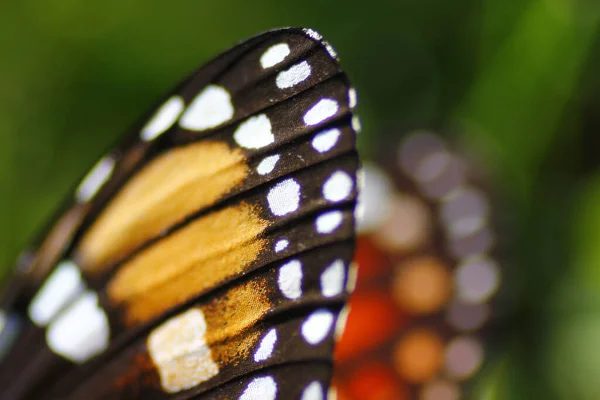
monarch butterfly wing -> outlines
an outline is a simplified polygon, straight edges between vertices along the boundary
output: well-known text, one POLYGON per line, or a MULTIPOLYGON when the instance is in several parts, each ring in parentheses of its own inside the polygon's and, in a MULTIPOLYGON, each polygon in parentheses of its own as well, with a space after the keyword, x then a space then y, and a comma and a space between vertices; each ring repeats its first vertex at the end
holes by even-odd
POLYGON ((506 270, 499 248, 503 230, 497 218, 500 206, 488 183, 490 177, 475 169, 472 160, 453 150, 446 140, 430 130, 402 133, 401 139, 387 145, 376 164, 365 164, 365 200, 360 202, 365 216, 358 239, 357 258, 359 273, 357 288, 350 298, 348 324, 336 351, 335 380, 342 400, 407 399, 465 399, 471 383, 489 357, 486 330, 499 314, 498 290, 506 270))
POLYGON ((286 393, 315 393, 326 390, 330 376, 335 326, 347 293, 348 270, 354 247, 354 208, 357 194, 355 137, 358 124, 352 112, 357 96, 339 66, 333 48, 312 30, 292 28, 269 32, 234 47, 186 79, 134 128, 128 137, 98 162, 75 189, 74 201, 63 216, 83 208, 67 229, 53 228, 39 247, 52 249, 41 256, 34 251, 21 277, 22 284, 3 304, 8 313, 21 319, 21 331, 1 362, 0 379, 6 398, 189 398, 221 393, 245 399, 289 398, 286 393))

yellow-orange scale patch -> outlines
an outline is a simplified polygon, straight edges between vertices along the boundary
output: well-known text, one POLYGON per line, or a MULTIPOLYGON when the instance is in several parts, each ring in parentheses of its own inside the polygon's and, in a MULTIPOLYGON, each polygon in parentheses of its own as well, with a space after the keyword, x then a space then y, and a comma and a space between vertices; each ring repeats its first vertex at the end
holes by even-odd
MULTIPOLYGON (((259 327, 255 324, 273 307, 267 295, 265 280, 257 279, 233 288, 204 305, 191 308, 169 319, 152 331, 147 340, 148 355, 152 361, 153 369, 159 375, 161 388, 167 392, 172 393, 191 388, 216 376, 225 365, 235 366, 243 360, 248 358, 260 335, 259 327)), ((124 380, 120 378, 117 383, 117 387, 131 382, 137 376, 131 376, 124 380)), ((133 361, 139 365, 139 355, 133 361)))
POLYGON ((127 325, 134 325, 148 320, 192 298, 199 293, 212 288, 241 272, 258 258, 268 241, 260 236, 269 224, 260 217, 261 209, 256 205, 242 203, 210 214, 198 219, 141 252, 121 267, 107 285, 108 296, 115 303, 123 308, 127 325))
POLYGON ((225 142, 204 141, 171 150, 161 155, 147 165, 128 182, 108 205, 83 238, 77 252, 80 263, 85 271, 93 275, 104 272, 113 263, 124 258, 150 239, 199 210, 213 204, 225 194, 229 192, 247 177, 249 170, 244 153, 239 149, 231 149, 225 142))

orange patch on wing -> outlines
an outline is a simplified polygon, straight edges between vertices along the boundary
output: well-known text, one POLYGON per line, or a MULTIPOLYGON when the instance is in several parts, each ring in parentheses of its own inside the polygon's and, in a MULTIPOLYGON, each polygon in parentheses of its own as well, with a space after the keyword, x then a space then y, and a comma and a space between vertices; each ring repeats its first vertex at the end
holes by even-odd
POLYGON ((112 263, 122 259, 150 239, 204 207, 210 206, 244 180, 248 174, 249 170, 242 151, 238 149, 230 149, 227 143, 204 141, 172 150, 159 156, 148 164, 129 181, 114 198, 83 238, 78 251, 79 259, 84 270, 92 274, 100 273, 112 263))
POLYGON ((268 241, 260 236, 269 223, 260 218, 260 207, 246 203, 242 203, 207 215, 196 220, 141 252, 121 267, 107 285, 107 292, 110 299, 124 309, 125 323, 131 326, 148 320, 210 289, 244 271, 260 254, 268 241))

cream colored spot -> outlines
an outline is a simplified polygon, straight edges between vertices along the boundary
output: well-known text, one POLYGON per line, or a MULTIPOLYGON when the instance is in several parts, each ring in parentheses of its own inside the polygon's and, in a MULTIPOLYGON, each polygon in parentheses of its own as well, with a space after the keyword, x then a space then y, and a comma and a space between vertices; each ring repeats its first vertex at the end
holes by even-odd
POLYGON ((143 141, 151 141, 169 129, 177 120, 184 108, 184 102, 182 98, 176 95, 167 100, 156 112, 142 129, 140 135, 143 141))
POLYGON ((200 131, 217 127, 232 118, 234 113, 234 109, 229 92, 225 88, 215 85, 209 85, 197 95, 188 108, 181 117, 180 124, 183 128, 196 131, 200 131))
POLYGON ((154 363, 160 377, 162 388, 169 393, 174 393, 194 387, 218 374, 219 368, 212 358, 211 351, 206 342, 207 325, 203 313, 198 308, 193 308, 168 320, 152 331, 148 338, 147 344, 148 352, 154 363))

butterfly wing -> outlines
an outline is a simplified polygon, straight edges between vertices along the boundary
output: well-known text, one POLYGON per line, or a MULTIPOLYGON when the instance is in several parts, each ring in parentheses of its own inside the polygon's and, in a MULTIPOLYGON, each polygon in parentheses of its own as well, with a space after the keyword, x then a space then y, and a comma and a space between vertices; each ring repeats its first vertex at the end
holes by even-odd
POLYGON ((324 395, 330 378, 335 326, 347 294, 348 268, 353 256, 354 208, 357 194, 356 173, 359 164, 354 142, 359 124, 352 113, 357 96, 339 66, 334 49, 312 30, 291 28, 269 32, 239 44, 187 78, 134 127, 122 143, 104 156, 77 186, 74 197, 42 240, 22 257, 11 289, 1 302, 4 314, 19 321, 20 331, 2 359, 0 382, 6 398, 108 398, 214 398, 269 399, 324 395))
POLYGON ((350 311, 345 332, 336 350, 335 380, 342 400, 374 400, 393 399, 454 400, 468 398, 469 384, 483 367, 489 354, 487 342, 490 324, 498 317, 500 288, 506 260, 500 257, 497 198, 486 184, 489 178, 474 168, 474 163, 451 148, 436 132, 420 131, 401 134, 393 130, 396 141, 386 146, 376 164, 365 164, 365 201, 361 201, 365 216, 358 239, 356 260, 359 266, 358 285, 349 302, 350 311))

